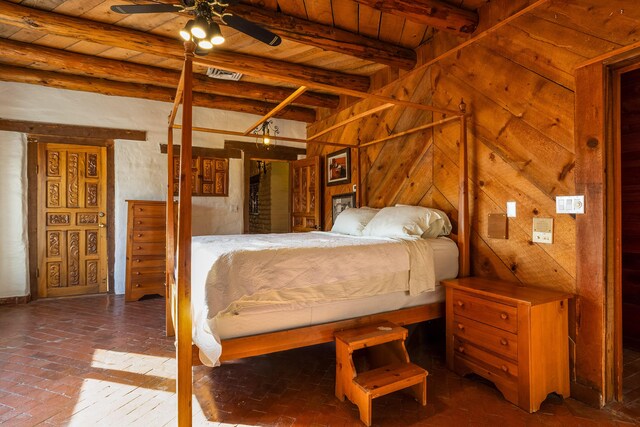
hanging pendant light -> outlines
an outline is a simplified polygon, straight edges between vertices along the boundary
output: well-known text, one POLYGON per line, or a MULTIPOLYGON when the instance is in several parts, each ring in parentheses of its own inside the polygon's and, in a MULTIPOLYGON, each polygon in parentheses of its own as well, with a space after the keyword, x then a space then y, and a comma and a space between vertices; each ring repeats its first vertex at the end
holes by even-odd
POLYGON ((267 120, 256 128, 253 132, 254 135, 256 135, 256 145, 268 149, 276 144, 276 137, 279 133, 279 127, 274 125, 272 120, 267 120))
POLYGON ((198 39, 202 39, 206 37, 206 32, 208 27, 208 23, 206 19, 202 16, 197 16, 193 24, 190 29, 191 34, 198 39))

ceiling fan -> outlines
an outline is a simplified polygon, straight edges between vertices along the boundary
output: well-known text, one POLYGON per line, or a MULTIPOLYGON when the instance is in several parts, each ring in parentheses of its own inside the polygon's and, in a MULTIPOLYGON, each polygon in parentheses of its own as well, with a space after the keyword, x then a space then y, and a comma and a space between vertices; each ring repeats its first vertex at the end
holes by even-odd
POLYGON ((238 3, 239 0, 181 0, 181 4, 166 4, 154 3, 150 4, 116 5, 110 7, 112 11, 123 14, 161 13, 184 12, 196 18, 190 20, 180 32, 180 36, 186 41, 192 40, 197 46, 196 53, 200 55, 206 55, 213 46, 222 44, 225 40, 221 33, 218 21, 225 25, 237 30, 271 46, 278 46, 282 40, 279 36, 248 20, 226 11, 228 6, 238 3))

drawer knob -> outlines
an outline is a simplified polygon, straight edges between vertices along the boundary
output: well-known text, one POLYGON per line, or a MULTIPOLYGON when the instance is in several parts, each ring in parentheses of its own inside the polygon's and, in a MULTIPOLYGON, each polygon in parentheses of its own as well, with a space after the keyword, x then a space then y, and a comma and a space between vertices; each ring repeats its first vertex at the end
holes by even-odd
POLYGON ((137 250, 141 250, 142 249, 141 246, 137 246, 137 250))
POLYGON ((142 221, 138 221, 136 222, 138 225, 142 224, 142 221))
POLYGON ((460 353, 464 353, 465 351, 465 350, 463 346, 459 346, 458 349, 458 350, 460 353))
POLYGON ((142 235, 143 234, 139 233, 138 232, 137 237, 142 237, 142 235))
POLYGON ((459 330, 464 330, 464 325, 460 323, 459 322, 457 326, 459 330))
POLYGON ((141 273, 140 272, 136 272, 136 275, 140 275, 141 273))
POLYGON ((135 262, 139 263, 142 261, 140 259, 136 259, 135 262))
POLYGON ((507 313, 504 312, 500 314, 501 319, 506 320, 510 317, 509 316, 507 313))
POLYGON ((140 286, 139 282, 138 284, 135 285, 136 288, 139 288, 140 286))
POLYGON ((504 365, 502 365, 501 368, 503 372, 508 373, 509 371, 509 370, 508 366, 504 365))
POLYGON ((501 338, 500 341, 501 345, 505 346, 508 345, 508 341, 504 338, 501 338))
POLYGON ((462 301, 457 301, 458 306, 462 308, 463 306, 464 308, 465 303, 462 301))

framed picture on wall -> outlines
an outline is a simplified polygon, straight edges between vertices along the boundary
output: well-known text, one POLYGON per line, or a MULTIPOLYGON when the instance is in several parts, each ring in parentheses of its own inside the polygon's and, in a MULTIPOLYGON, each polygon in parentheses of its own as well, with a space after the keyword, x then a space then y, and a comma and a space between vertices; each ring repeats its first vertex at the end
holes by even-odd
POLYGON ((343 184, 347 184, 351 182, 351 170, 350 151, 349 147, 344 149, 331 153, 326 156, 326 166, 327 186, 343 184))
POLYGON ((352 208, 356 206, 356 193, 346 193, 332 196, 332 223, 335 223, 336 218, 341 212, 347 208, 352 208))

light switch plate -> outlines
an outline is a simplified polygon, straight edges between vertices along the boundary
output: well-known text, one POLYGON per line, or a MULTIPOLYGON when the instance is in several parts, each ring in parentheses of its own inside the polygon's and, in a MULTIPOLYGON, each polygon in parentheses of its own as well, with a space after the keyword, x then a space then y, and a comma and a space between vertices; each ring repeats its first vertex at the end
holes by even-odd
POLYGON ((514 201, 510 201, 508 202, 507 203, 507 217, 512 218, 516 217, 516 202, 514 201))
POLYGON ((357 189, 357 185, 355 184, 354 183, 352 188, 354 193, 355 193, 357 189))
POLYGON ((584 195, 576 195, 572 196, 556 196, 556 213, 569 214, 584 214, 584 195))
POLYGON ((533 231, 532 240, 534 243, 538 243, 553 244, 553 218, 539 218, 533 217, 533 231))

